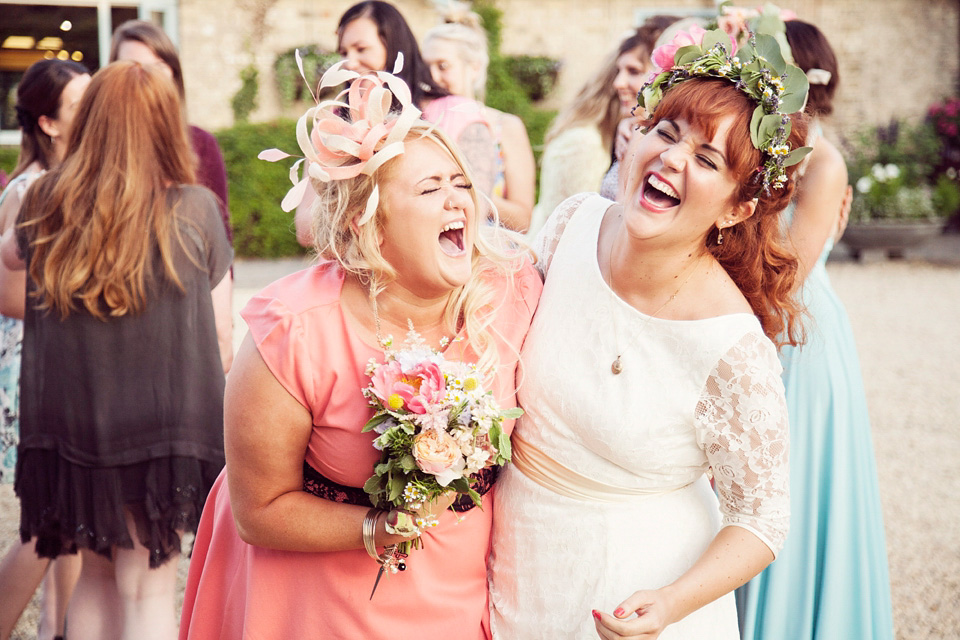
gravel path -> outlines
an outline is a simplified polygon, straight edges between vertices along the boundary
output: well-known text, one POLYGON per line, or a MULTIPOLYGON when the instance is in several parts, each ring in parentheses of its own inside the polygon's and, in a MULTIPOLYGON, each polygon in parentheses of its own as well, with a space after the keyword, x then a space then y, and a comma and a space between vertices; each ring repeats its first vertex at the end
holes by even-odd
MULTIPOLYGON (((907 640, 960 638, 960 473, 960 332, 960 265, 938 266, 915 262, 875 262, 862 264, 840 261, 827 265, 836 290, 847 306, 858 344, 872 421, 890 562, 896 638, 907 640)), ((237 263, 237 308, 264 284, 303 265, 299 260, 270 263, 237 263)), ((0 541, 14 539, 19 509, 8 486, 0 489, 0 541)), ((13 634, 14 640, 33 638, 36 616, 36 598, 13 634)), ((953 262, 958 242, 950 242, 947 257, 953 262)), ((238 323, 237 339, 242 338, 242 322, 238 323)), ((188 561, 181 560, 181 576, 188 561)))

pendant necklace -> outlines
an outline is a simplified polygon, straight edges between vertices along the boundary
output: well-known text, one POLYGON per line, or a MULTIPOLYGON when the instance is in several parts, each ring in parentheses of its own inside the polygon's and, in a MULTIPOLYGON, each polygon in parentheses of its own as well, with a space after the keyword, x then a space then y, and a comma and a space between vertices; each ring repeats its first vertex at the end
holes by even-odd
MULTIPOLYGON (((647 317, 634 335, 633 338, 624 349, 620 350, 611 365, 611 370, 614 375, 619 375, 623 370, 622 355, 636 344, 638 338, 643 332, 651 320, 657 316, 668 304, 674 300, 682 288, 689 280, 696 270, 695 268, 699 260, 695 260, 693 264, 688 267, 689 272, 671 296, 652 313, 647 317)), ((613 263, 613 254, 612 256, 615 243, 611 245, 608 261, 608 266, 611 291, 616 295, 614 280, 613 263)), ((614 322, 614 334, 615 340, 619 343, 616 319, 612 318, 614 322)))
MULTIPOLYGON (((377 297, 371 292, 368 297, 371 305, 374 318, 377 343, 380 348, 387 348, 388 346, 383 339, 381 325, 381 321, 378 309, 377 297)), ((445 336, 440 340, 441 349, 447 345, 451 340, 445 336)), ((408 319, 408 330, 413 332, 414 328, 412 321, 408 319)), ((443 322, 441 318, 441 323, 443 322)))

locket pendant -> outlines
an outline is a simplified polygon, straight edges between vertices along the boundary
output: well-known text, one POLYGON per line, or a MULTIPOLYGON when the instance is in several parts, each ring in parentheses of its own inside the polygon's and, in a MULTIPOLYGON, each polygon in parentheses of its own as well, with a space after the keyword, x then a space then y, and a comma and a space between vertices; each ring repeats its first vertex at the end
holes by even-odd
POLYGON ((614 375, 619 375, 622 371, 621 357, 618 355, 611 365, 611 370, 614 375))

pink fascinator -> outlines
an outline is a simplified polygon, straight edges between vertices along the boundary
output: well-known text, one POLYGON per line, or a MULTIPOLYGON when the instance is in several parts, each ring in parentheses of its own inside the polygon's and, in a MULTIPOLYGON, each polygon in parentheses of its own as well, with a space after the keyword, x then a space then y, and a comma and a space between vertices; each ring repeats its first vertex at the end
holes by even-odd
MULTIPOLYGON (((346 83, 350 85, 333 99, 320 102, 304 113, 297 122, 297 141, 303 156, 291 167, 290 178, 293 185, 280 204, 284 211, 291 211, 301 202, 311 178, 326 182, 353 178, 361 174, 371 175, 386 162, 404 151, 404 140, 412 125, 419 120, 421 113, 413 104, 409 87, 395 75, 384 72, 361 74, 343 69, 344 62, 334 65, 324 73, 319 84, 319 91, 346 83), (390 113, 394 97, 400 105, 400 112, 390 113)), ((371 219, 379 201, 378 187, 374 187, 363 214, 358 222, 362 225, 371 219)), ((261 152, 257 158, 274 162, 295 156, 274 148, 261 152)), ((402 55, 398 55, 394 74, 402 68, 402 55)), ((303 78, 302 60, 297 50, 296 59, 303 78)))

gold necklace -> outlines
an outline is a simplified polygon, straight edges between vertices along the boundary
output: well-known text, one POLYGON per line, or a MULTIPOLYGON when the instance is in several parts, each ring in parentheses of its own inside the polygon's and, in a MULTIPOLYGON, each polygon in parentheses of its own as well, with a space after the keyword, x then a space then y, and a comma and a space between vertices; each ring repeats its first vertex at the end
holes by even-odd
MULTIPOLYGON (((695 260, 687 269, 690 271, 681 283, 669 298, 652 313, 645 320, 626 347, 620 351, 611 365, 611 370, 614 375, 619 375, 623 369, 623 365, 621 361, 622 355, 636 344, 638 337, 642 334, 649 322, 661 312, 668 304, 674 300, 682 288, 689 280, 696 270, 695 268, 699 260, 695 260)), ((616 295, 613 267, 613 254, 615 242, 611 246, 608 258, 608 267, 610 279, 610 287, 612 292, 616 295)), ((616 342, 620 343, 617 334, 616 320, 612 317, 614 324, 614 337, 616 342)))

